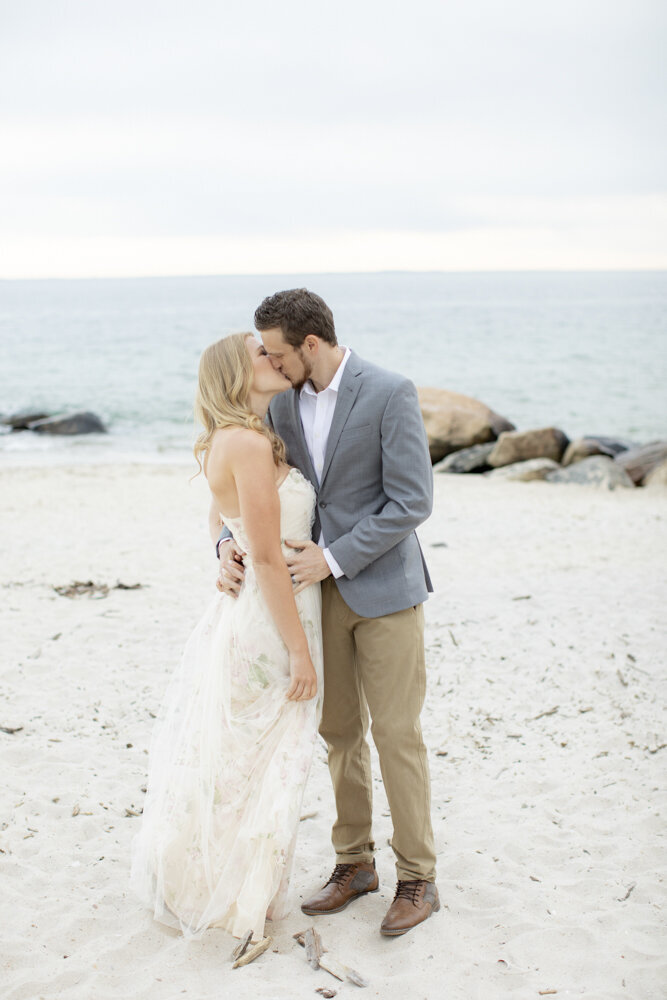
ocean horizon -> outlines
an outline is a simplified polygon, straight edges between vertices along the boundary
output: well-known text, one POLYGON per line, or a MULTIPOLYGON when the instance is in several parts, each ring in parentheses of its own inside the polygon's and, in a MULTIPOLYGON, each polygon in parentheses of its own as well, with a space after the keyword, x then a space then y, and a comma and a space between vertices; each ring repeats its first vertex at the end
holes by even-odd
POLYGON ((479 399, 523 429, 556 425, 572 438, 585 434, 606 434, 642 443, 667 434, 667 271, 602 271, 414 272, 394 271, 369 273, 0 280, 0 412, 93 410, 105 421, 109 434, 70 438, 44 438, 30 432, 0 433, 0 463, 189 459, 196 432, 192 409, 199 354, 208 343, 230 332, 253 329, 253 311, 263 297, 281 288, 306 286, 322 295, 334 312, 339 342, 381 365, 399 371, 419 385, 451 389, 479 399))

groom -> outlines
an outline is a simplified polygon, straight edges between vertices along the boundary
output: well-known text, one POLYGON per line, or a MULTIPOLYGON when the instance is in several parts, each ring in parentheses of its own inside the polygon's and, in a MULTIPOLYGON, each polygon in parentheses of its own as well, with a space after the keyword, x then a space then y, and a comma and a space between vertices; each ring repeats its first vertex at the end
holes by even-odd
MULTIPOLYGON (((435 881, 435 854, 431 824, 429 770, 419 719, 425 693, 425 669, 422 604, 432 586, 415 532, 432 510, 432 474, 427 443, 414 385, 404 377, 379 368, 338 345, 331 311, 320 297, 305 289, 292 289, 267 297, 255 312, 255 323, 273 365, 289 379, 294 389, 273 398, 269 419, 287 447, 288 459, 311 481, 318 494, 312 540, 287 540, 294 553, 287 562, 298 590, 321 580, 324 664, 324 699, 320 731, 326 742, 338 816, 331 832, 337 860, 329 882, 301 907, 309 915, 339 912, 358 896, 378 890, 372 834, 372 782, 367 734, 369 718, 391 812, 398 882, 395 897, 381 925, 381 934, 397 937, 429 917, 440 906, 435 881)), ((238 593, 244 570, 225 549, 221 551, 221 586, 228 594, 238 593)))

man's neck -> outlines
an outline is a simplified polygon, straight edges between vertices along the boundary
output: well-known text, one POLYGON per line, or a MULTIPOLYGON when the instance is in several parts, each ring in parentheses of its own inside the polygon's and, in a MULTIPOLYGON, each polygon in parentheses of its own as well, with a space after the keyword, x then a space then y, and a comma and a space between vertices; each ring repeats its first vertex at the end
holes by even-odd
POLYGON ((310 381, 317 393, 321 392, 329 386, 345 356, 345 349, 337 345, 336 347, 326 348, 321 358, 318 358, 318 364, 314 367, 310 377, 310 381))

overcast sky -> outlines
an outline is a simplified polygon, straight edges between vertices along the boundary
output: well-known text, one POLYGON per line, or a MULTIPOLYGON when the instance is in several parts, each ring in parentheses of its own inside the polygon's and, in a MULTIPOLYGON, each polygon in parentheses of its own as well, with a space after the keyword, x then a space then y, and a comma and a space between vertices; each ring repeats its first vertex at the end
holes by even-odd
POLYGON ((665 131, 667 4, 662 0, 380 0, 318 2, 231 0, 104 0, 0 0, 0 277, 244 273, 402 269, 667 268, 667 173, 665 131))

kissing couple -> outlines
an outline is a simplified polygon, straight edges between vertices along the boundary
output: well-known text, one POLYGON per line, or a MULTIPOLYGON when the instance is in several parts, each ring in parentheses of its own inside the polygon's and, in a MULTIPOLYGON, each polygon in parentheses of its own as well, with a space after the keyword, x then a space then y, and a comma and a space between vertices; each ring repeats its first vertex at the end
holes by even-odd
POLYGON ((220 562, 217 593, 187 644, 160 711, 151 743, 147 796, 140 831, 133 845, 132 883, 157 920, 195 937, 208 927, 220 927, 239 938, 252 927, 254 938, 263 938, 266 920, 284 916, 302 800, 318 729, 326 743, 337 812, 331 835, 336 861, 329 881, 300 907, 308 915, 333 914, 379 887, 372 830, 372 780, 367 735, 369 720, 391 813, 397 880, 395 896, 379 927, 384 936, 400 936, 438 911, 428 763, 419 721, 426 690, 423 603, 432 587, 415 531, 432 510, 432 470, 415 385, 338 345, 332 312, 318 294, 295 288, 268 296, 254 313, 259 336, 235 333, 207 347, 200 362, 195 414, 204 427, 194 451, 212 492, 210 526, 220 562))

